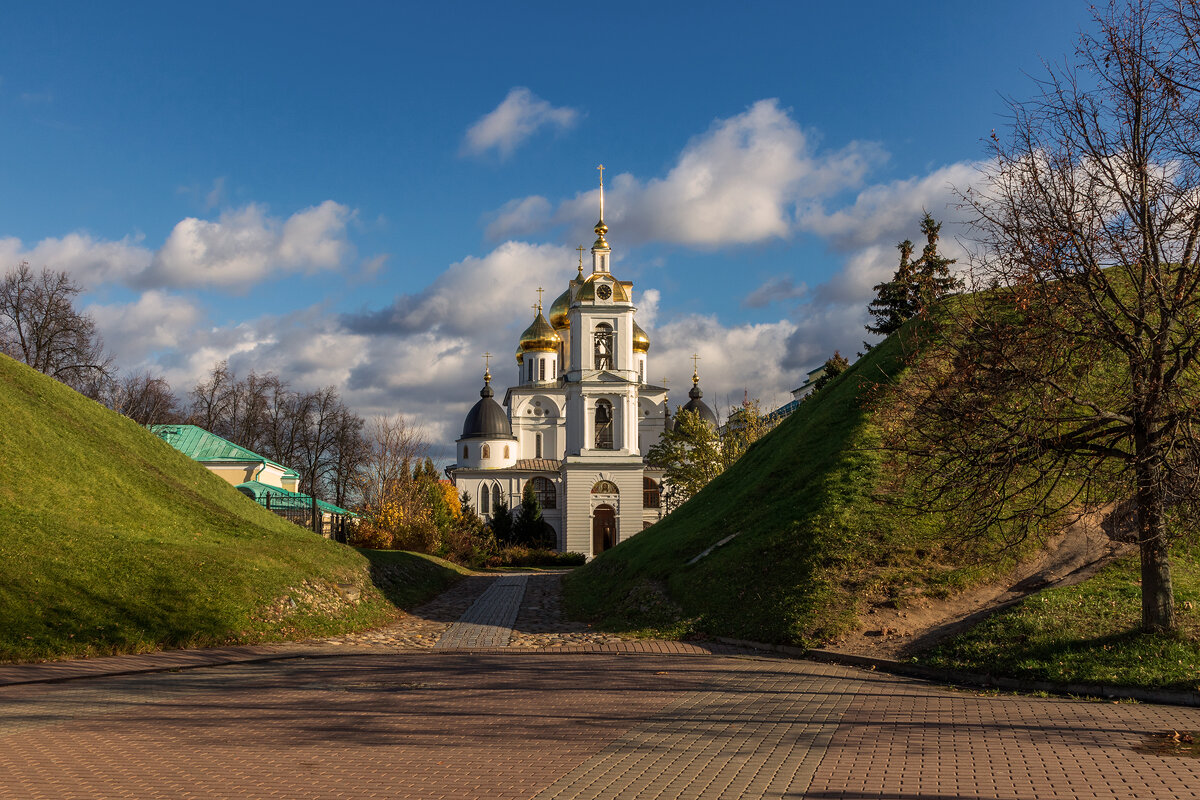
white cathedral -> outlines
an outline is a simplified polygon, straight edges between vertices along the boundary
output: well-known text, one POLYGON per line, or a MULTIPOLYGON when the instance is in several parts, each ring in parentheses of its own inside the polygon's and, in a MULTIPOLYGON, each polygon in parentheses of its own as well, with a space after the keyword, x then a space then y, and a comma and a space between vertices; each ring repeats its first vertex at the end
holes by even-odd
MULTIPOLYGON (((603 170, 601 166, 600 219, 595 228, 591 274, 583 273, 582 246, 578 272, 544 317, 539 301, 532 324, 523 332, 516 350, 518 383, 506 391, 502 405, 495 400, 489 370, 485 370, 481 399, 468 412, 456 449, 457 462, 446 470, 459 492, 467 492, 477 511, 488 520, 503 501, 517 507, 527 484, 532 484, 543 510, 543 518, 556 532, 558 550, 594 556, 650 526, 662 517, 660 472, 645 464, 645 455, 663 432, 672 428, 667 389, 647 383, 649 338, 635 320, 631 282, 617 280, 610 271, 611 254, 603 218, 603 170)), ((715 426, 717 417, 703 401, 696 372, 685 410, 695 411, 715 426)))

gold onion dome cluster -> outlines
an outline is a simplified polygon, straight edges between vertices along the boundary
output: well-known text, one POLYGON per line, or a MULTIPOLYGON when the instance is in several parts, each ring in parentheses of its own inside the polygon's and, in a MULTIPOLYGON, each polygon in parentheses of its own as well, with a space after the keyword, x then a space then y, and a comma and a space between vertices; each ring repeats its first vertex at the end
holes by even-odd
POLYGON ((539 311, 534 321, 522 334, 515 355, 518 364, 522 364, 524 352, 556 352, 563 341, 561 337, 554 329, 543 314, 539 311))
MULTIPOLYGON (((549 322, 554 329, 562 329, 569 328, 569 316, 571 287, 569 286, 554 302, 551 307, 549 317, 549 322)), ((576 282, 572 280, 571 284, 574 285, 576 282)))
POLYGON ((634 320, 633 327, 633 340, 632 347, 635 352, 648 353, 650 346, 650 341, 646 332, 634 320))

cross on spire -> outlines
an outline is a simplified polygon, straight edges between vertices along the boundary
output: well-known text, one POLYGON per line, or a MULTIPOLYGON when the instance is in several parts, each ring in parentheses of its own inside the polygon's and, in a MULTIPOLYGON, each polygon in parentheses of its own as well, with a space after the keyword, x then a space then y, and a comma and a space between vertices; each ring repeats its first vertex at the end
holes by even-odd
POLYGON ((537 308, 538 313, 540 313, 542 309, 542 296, 544 291, 545 291, 543 287, 538 287, 536 291, 538 295, 537 308))
POLYGON ((490 359, 493 355, 489 352, 485 352, 482 357, 485 359, 485 372, 489 371, 490 367, 490 359))
POLYGON ((603 224, 604 202, 604 194, 603 173, 605 168, 603 164, 599 164, 597 168, 600 173, 600 223, 598 223, 598 227, 603 224))
POLYGON ((692 378, 694 384, 698 384, 699 379, 698 374, 698 366, 697 362, 702 358, 697 354, 693 354, 692 358, 693 362, 694 370, 692 378))

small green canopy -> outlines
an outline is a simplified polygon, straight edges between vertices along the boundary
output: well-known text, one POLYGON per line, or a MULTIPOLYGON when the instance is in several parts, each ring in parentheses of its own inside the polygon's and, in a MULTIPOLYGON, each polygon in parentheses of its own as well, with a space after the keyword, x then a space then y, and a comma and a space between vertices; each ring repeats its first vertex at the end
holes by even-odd
MULTIPOLYGON (((306 509, 311 507, 311 497, 307 494, 292 492, 257 481, 250 481, 236 485, 237 489, 256 501, 264 505, 266 496, 270 495, 272 508, 291 508, 306 509)), ((318 499, 317 504, 321 510, 329 513, 348 516, 359 516, 355 513, 332 504, 318 499)))

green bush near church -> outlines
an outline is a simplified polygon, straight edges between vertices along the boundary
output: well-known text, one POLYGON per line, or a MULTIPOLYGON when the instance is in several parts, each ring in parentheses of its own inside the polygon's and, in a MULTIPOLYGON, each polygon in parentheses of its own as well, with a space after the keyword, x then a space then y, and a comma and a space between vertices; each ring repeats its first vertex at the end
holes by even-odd
MULTIPOLYGON (((296 639, 375 626, 395 616, 396 607, 373 583, 369 555, 324 539, 268 512, 140 426, 4 355, 0 355, 0 662, 150 651, 154 649, 296 639)), ((404 574, 416 592, 386 587, 398 599, 413 603, 441 590, 460 575, 450 564, 409 554, 397 554, 374 568, 376 576, 404 574)))

